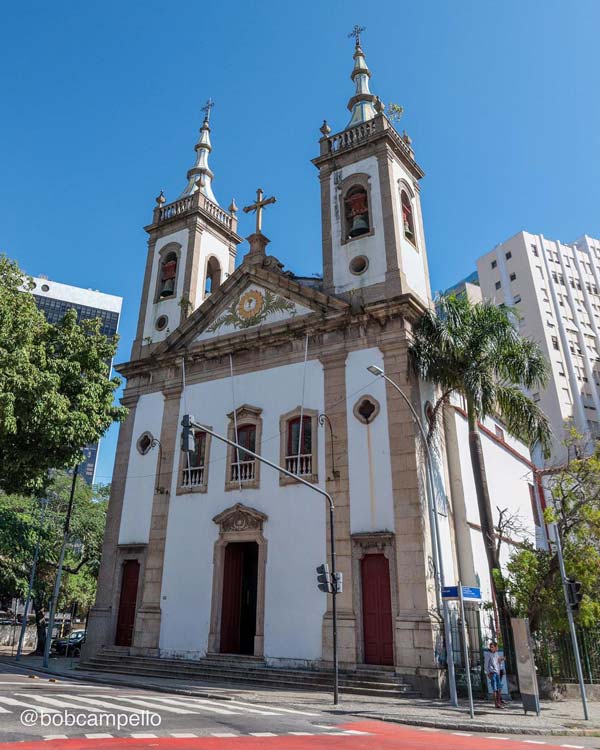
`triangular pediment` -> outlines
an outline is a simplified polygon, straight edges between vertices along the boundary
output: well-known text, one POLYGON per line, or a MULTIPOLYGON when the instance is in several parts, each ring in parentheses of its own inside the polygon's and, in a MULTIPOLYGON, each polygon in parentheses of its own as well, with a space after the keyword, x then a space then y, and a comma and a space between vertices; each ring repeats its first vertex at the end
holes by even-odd
POLYGON ((183 347, 187 348, 207 343, 214 339, 225 338, 274 327, 314 316, 322 317, 328 314, 345 312, 349 306, 347 302, 329 296, 308 285, 299 283, 287 274, 262 268, 242 265, 176 330, 158 347, 157 352, 164 352, 183 347))

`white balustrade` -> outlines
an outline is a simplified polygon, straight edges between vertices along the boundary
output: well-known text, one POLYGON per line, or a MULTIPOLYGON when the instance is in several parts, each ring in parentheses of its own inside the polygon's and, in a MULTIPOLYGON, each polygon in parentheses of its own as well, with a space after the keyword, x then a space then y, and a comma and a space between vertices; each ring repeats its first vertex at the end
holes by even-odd
POLYGON ((183 468, 182 486, 187 487, 203 486, 204 484, 205 470, 203 465, 199 467, 183 468))
POLYGON ((287 456, 285 468, 290 472, 296 475, 301 476, 312 475, 312 454, 300 454, 302 455, 287 456))
POLYGON ((234 462, 231 466, 231 482, 248 482, 255 479, 255 461, 253 460, 248 461, 234 462))

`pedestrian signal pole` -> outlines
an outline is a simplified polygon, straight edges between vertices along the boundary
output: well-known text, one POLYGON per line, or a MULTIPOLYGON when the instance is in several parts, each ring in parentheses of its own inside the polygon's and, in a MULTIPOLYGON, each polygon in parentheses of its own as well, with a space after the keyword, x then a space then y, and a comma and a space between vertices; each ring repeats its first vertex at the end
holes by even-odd
MULTIPOLYGON (((242 452, 269 466, 273 469, 291 478, 327 499, 329 514, 330 552, 329 575, 332 582, 341 582, 341 577, 336 571, 335 534, 334 522, 335 518, 335 509, 333 500, 330 494, 317 485, 311 483, 296 474, 252 451, 239 443, 217 433, 208 427, 196 421, 192 415, 188 414, 183 416, 181 441, 183 451, 190 452, 194 450, 192 441, 188 438, 195 428, 200 430, 242 452)), ((337 586, 332 586, 330 591, 332 598, 332 626, 333 634, 332 647, 334 684, 333 689, 333 701, 336 706, 339 702, 339 677, 337 639, 337 586)))

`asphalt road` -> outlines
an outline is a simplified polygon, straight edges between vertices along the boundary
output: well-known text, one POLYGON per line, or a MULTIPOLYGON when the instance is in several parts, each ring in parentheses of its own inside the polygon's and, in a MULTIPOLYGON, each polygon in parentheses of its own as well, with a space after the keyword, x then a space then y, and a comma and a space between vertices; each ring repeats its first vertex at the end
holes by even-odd
POLYGON ((0 677, 0 750, 43 748, 47 750, 112 749, 127 748, 131 750, 163 749, 186 750, 314 750, 322 748, 346 750, 429 750, 433 747, 449 750, 550 750, 557 747, 569 750, 600 747, 599 738, 567 737, 505 737, 462 732, 435 731, 332 714, 328 711, 321 712, 238 700, 217 700, 70 680, 51 681, 45 676, 31 677, 26 671, 3 665, 0 677))

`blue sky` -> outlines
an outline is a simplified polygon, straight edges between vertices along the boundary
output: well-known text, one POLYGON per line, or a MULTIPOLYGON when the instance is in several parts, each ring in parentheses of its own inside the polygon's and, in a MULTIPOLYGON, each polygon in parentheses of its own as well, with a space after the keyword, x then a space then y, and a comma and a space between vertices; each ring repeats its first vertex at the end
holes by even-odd
MULTIPOLYGON (((600 20, 599 0, 422 0, 418 2, 335 0, 328 2, 209 2, 103 1, 46 3, 37 1, 6 5, 0 30, 3 116, 0 128, 0 248, 32 274, 124 296, 119 361, 127 360, 136 323, 146 249, 144 226, 150 222, 155 197, 162 188, 170 201, 182 191, 201 120, 200 107, 210 95, 216 102, 212 118, 214 191, 221 205, 249 203, 259 185, 279 201, 265 213, 264 230, 271 240, 270 250, 296 272, 308 275, 321 270, 319 184, 310 159, 318 154, 319 127, 325 117, 336 132, 346 126, 353 47, 347 34, 356 22, 367 27, 362 43, 372 74, 371 91, 406 109, 400 126, 411 134, 417 159, 425 171, 422 196, 432 288, 445 288, 474 269, 475 258, 522 228, 569 242, 584 233, 600 237, 600 69, 597 36, 600 20)), ((112 429, 99 454, 98 481, 110 481, 117 429, 112 429)), ((251 233, 253 218, 241 214, 240 234, 251 233)))

